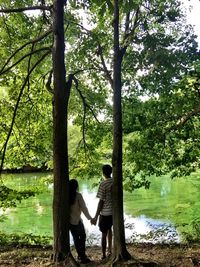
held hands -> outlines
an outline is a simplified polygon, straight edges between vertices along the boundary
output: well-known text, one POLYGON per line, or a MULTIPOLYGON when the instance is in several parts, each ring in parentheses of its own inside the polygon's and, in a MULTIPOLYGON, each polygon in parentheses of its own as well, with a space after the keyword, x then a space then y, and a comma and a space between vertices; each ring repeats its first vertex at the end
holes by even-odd
POLYGON ((97 218, 99 217, 95 217, 90 220, 90 221, 92 225, 96 225, 97 221, 97 218))

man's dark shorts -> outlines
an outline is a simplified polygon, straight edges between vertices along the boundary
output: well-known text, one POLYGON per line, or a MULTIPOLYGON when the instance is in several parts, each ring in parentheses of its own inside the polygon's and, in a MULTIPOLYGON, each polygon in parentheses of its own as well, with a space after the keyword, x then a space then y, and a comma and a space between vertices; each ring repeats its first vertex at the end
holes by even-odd
POLYGON ((99 228, 102 233, 106 233, 109 229, 110 230, 113 224, 112 219, 112 215, 108 216, 106 216, 100 215, 99 220, 99 228))

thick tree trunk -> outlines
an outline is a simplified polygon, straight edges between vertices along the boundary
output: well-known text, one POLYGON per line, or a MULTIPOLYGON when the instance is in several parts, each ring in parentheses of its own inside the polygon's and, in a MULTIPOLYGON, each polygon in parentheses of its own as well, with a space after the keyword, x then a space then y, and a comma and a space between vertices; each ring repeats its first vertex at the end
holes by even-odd
POLYGON ((116 0, 114 2, 115 7, 114 12, 114 58, 113 81, 113 89, 114 93, 113 102, 113 154, 112 158, 113 172, 113 218, 114 240, 114 262, 121 260, 126 260, 130 259, 130 255, 126 249, 125 236, 124 223, 123 200, 123 185, 122 162, 122 116, 121 93, 122 86, 121 83, 121 67, 123 55, 122 54, 119 47, 119 12, 118 1, 116 0))
POLYGON ((54 177, 53 209, 53 223, 54 245, 54 261, 62 261, 70 253, 69 230, 69 213, 68 190, 69 173, 68 170, 68 158, 67 135, 67 108, 70 89, 66 85, 66 75, 64 59, 64 53, 65 49, 64 40, 64 0, 54 0, 54 20, 53 25, 54 35, 53 58, 53 67, 54 89, 53 112, 53 147, 54 177))

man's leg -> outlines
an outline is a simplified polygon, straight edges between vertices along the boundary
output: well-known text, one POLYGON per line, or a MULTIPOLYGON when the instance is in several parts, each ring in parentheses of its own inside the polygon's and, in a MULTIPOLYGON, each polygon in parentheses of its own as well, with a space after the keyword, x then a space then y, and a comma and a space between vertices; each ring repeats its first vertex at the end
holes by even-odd
POLYGON ((106 242, 107 244, 106 240, 107 236, 107 232, 103 233, 102 234, 102 241, 101 239, 102 251, 103 257, 101 258, 105 258, 106 256, 106 244, 107 246, 106 242))
POLYGON ((109 229, 108 232, 108 237, 107 235, 108 241, 108 254, 111 254, 112 252, 112 229, 109 229))
POLYGON ((101 245, 102 247, 102 258, 105 258, 106 256, 107 240, 108 233, 107 218, 108 220, 107 216, 103 216, 101 215, 99 219, 99 226, 100 230, 102 233, 101 245))

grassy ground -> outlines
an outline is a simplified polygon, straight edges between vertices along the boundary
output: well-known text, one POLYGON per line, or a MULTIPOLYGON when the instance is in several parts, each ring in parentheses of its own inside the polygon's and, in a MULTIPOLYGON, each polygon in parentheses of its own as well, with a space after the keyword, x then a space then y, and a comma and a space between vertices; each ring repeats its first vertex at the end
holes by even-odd
MULTIPOLYGON (((140 267, 144 266, 151 267, 157 266, 168 267, 187 267, 200 266, 200 245, 187 246, 175 245, 163 245, 141 244, 137 245, 133 244, 129 244, 127 248, 133 259, 125 263, 119 263, 118 266, 136 266, 140 267)), ((27 266, 31 267, 58 266, 70 266, 70 264, 65 262, 58 264, 53 263, 51 260, 52 248, 19 248, 9 247, 5 248, 1 247, 0 250, 0 267, 6 266, 19 267, 27 266)), ((106 259, 102 261, 101 258, 101 249, 98 247, 87 247, 87 253, 93 263, 87 264, 87 266, 96 267, 94 266, 104 267, 111 266, 111 258, 106 259)), ((76 258, 76 253, 72 247, 72 253, 76 258)), ((86 266, 85 264, 80 266, 86 266)))

